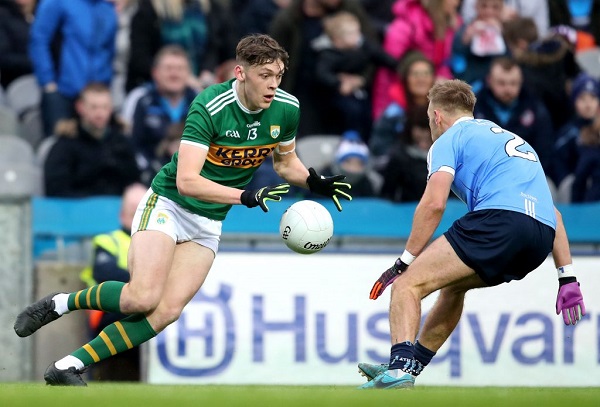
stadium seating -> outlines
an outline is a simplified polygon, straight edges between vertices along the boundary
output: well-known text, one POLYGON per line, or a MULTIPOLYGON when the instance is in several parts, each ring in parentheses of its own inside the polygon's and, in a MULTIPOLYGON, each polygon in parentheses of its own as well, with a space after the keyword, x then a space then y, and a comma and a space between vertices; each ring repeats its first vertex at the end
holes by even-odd
POLYGON ((7 103, 4 89, 1 85, 0 88, 0 106, 7 105, 5 104, 7 103))
POLYGON ((0 196, 15 198, 27 197, 33 195, 37 196, 42 194, 42 178, 40 168, 38 167, 33 148, 28 142, 17 136, 13 135, 0 135, 0 177, 0 196))
POLYGON ((298 138, 296 141, 296 153, 305 165, 307 167, 313 167, 317 172, 328 165, 332 162, 337 147, 342 137, 338 135, 308 135, 298 138))
POLYGON ((7 106, 0 105, 0 135, 20 135, 20 125, 16 114, 13 109, 7 106))
POLYGON ((4 134, 0 133, 0 162, 23 163, 34 165, 36 164, 35 156, 33 148, 26 140, 24 140, 16 134, 4 134))
POLYGON ((575 181, 575 177, 573 174, 569 174, 563 179, 557 189, 557 194, 556 203, 571 203, 571 197, 573 182, 575 181))
POLYGON ((31 109, 39 107, 41 99, 41 92, 34 75, 25 75, 16 79, 7 86, 6 94, 7 103, 16 113, 19 117, 23 116, 25 112, 31 109))
POLYGON ((42 190, 41 185, 41 173, 38 167, 30 164, 13 162, 0 162, 0 195, 4 198, 27 198, 33 195, 40 195, 42 190))
POLYGON ((27 140, 36 150, 44 138, 43 125, 41 115, 41 110, 38 108, 32 108, 26 111, 25 111, 21 118, 21 132, 22 138, 27 140))
POLYGON ((577 62, 582 69, 587 73, 592 76, 597 78, 600 77, 600 47, 596 47, 584 51, 580 51, 576 53, 575 57, 577 62))

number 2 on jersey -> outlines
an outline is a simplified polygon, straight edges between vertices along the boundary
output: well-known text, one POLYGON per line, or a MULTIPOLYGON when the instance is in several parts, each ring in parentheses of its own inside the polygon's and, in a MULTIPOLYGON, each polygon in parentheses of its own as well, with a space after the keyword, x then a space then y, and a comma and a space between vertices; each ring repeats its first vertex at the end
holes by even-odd
POLYGON ((516 149, 526 143, 524 140, 516 134, 508 132, 498 127, 495 127, 490 130, 495 133, 506 133, 510 134, 513 138, 506 143, 505 148, 506 153, 510 157, 516 157, 525 159, 536 162, 538 161, 535 155, 532 151, 523 152, 516 149))

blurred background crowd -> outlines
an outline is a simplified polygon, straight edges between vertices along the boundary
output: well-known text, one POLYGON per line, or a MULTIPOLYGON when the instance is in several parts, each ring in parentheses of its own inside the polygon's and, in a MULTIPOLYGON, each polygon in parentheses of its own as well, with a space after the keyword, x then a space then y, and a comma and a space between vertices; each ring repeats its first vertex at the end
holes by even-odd
MULTIPOLYGON (((32 164, 40 169, 39 195, 58 197, 121 195, 127 187, 138 182, 146 185, 177 149, 189 103, 207 86, 233 78, 235 44, 244 35, 258 32, 271 34, 290 54, 290 65, 280 86, 301 100, 301 121, 297 141, 300 158, 327 173, 345 173, 353 186, 353 197, 378 197, 396 202, 418 201, 427 181, 426 156, 431 143, 427 115, 427 92, 434 82, 457 77, 471 84, 477 95, 476 118, 489 119, 527 140, 537 152, 557 202, 600 201, 600 0, 118 0, 0 0, 0 148, 5 166, 10 160, 24 164, 17 140, 27 143, 33 152, 32 164)), ((256 184, 280 182, 268 164, 256 173, 256 184)))

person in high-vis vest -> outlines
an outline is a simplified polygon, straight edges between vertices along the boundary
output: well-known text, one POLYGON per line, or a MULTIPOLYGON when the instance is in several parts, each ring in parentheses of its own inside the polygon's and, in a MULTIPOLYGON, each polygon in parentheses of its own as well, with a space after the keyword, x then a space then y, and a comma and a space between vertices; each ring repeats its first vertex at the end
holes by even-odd
MULTIPOLYGON (((121 228, 108 233, 98 235, 93 238, 93 254, 91 264, 83 270, 80 275, 82 281, 89 287, 99 284, 105 281, 117 281, 128 282, 130 278, 127 265, 128 252, 131 241, 131 224, 138 204, 148 189, 143 184, 133 184, 124 190, 120 213, 120 220, 121 228)), ((139 348, 136 347, 97 364, 91 371, 92 377, 97 380, 112 381, 140 381, 140 365, 139 348)), ((97 310, 89 310, 88 321, 91 337, 95 337, 107 326, 126 316, 122 314, 105 312, 97 310)))

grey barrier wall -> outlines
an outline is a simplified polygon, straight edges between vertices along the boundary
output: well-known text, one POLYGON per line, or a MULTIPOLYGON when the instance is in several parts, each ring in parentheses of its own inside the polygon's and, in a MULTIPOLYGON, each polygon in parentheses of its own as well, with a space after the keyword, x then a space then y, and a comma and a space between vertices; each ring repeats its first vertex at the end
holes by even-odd
POLYGON ((0 381, 22 381, 31 379, 34 343, 32 338, 18 338, 13 329, 14 321, 17 314, 21 309, 31 302, 33 291, 33 281, 31 235, 31 206, 29 198, 0 199, 0 328, 0 343, 2 359, 2 367, 0 371, 0 381))
POLYGON ((30 337, 20 338, 15 334, 13 327, 16 315, 33 301, 53 292, 71 292, 84 288, 78 274, 85 265, 80 262, 38 261, 34 265, 32 260, 31 213, 31 204, 29 198, 7 200, 1 197, 0 202, 0 328, 0 343, 2 359, 2 367, 0 371, 0 382, 23 381, 43 381, 43 373, 50 363, 70 353, 85 343, 87 337, 86 312, 75 312, 66 316, 43 328, 30 337))

